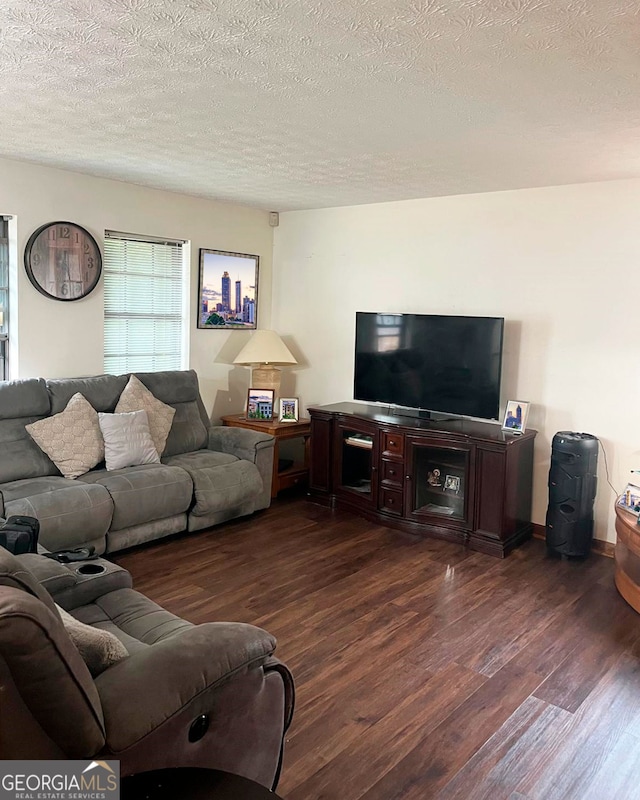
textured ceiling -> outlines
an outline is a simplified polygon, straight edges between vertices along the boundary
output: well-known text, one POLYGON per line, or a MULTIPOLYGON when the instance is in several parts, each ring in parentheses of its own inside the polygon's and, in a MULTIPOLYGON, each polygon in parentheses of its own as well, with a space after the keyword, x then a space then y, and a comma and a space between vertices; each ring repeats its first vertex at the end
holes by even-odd
POLYGON ((640 2, 616 0, 3 0, 0 10, 0 155, 176 191, 278 210, 320 207, 640 176, 640 86, 639 82, 640 2))

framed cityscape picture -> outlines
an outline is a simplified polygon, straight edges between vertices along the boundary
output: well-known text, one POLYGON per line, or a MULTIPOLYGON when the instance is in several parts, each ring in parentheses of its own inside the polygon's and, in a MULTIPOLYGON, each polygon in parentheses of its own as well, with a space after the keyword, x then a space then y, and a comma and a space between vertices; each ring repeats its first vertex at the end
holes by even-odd
POLYGON ((274 390, 251 388, 248 391, 247 409, 246 418, 252 420, 272 421, 273 417, 274 395, 274 390))
POLYGON ((201 248, 197 306, 198 310, 197 325, 199 329, 219 330, 242 329, 256 329, 257 323, 259 256, 246 254, 201 248))

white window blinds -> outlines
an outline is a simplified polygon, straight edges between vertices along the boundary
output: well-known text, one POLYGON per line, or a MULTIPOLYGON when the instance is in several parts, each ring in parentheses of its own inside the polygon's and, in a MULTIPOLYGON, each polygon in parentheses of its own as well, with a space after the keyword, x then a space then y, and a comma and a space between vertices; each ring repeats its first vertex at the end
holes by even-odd
POLYGON ((184 364, 184 308, 183 297, 184 269, 183 242, 148 239, 143 237, 106 231, 104 251, 104 368, 106 373, 119 374, 134 371, 155 371, 167 369, 181 369, 184 364))

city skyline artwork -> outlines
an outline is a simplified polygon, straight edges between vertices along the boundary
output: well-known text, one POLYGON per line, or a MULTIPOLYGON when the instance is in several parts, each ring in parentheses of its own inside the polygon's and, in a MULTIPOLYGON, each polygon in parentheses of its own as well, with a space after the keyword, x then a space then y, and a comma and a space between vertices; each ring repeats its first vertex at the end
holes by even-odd
POLYGON ((218 250, 200 249, 200 263, 198 305, 198 329, 255 329, 257 325, 257 299, 259 256, 218 250))

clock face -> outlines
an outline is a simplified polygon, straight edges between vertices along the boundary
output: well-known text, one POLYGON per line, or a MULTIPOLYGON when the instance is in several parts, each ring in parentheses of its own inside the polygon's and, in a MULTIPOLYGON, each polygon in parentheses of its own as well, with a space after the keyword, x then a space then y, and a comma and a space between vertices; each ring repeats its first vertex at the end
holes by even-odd
POLYGON ((102 260, 100 250, 96 241, 87 230, 73 223, 60 221, 46 224, 32 234, 25 249, 25 267, 29 278, 38 291, 49 297, 64 301, 78 300, 89 294, 96 286, 101 275, 102 260))

